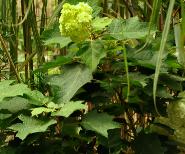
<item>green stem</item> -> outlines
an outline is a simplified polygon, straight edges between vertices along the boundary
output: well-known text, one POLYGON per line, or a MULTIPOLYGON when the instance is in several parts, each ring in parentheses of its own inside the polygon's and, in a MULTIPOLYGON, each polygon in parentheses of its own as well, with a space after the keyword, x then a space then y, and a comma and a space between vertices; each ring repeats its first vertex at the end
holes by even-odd
POLYGON ((128 66, 127 55, 125 47, 123 47, 124 59, 125 68, 127 80, 127 93, 126 102, 128 102, 130 93, 130 82, 129 73, 128 66))

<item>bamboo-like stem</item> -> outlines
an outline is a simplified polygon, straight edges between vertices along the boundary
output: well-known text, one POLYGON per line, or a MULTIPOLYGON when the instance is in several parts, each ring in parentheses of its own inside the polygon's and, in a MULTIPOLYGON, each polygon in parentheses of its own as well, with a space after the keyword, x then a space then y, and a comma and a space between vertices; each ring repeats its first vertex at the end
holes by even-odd
POLYGON ((10 65, 11 65, 16 76, 18 82, 21 82, 21 80, 15 66, 11 57, 9 53, 4 40, 1 34, 0 35, 0 41, 2 45, 4 51, 10 63, 10 65))
MULTIPOLYGON (((1 19, 3 23, 7 22, 7 1, 2 1, 1 8, 1 19)), ((5 32, 6 34, 7 30, 7 26, 6 25, 2 25, 2 32, 5 32)))
POLYGON ((108 1, 107 0, 103 0, 103 13, 108 14, 108 1))
POLYGON ((42 10, 41 18, 40 29, 40 36, 44 30, 46 22, 47 12, 46 7, 47 9, 47 0, 42 0, 43 5, 42 10))
MULTIPOLYGON (((33 0, 30 0, 28 6, 27 10, 23 18, 20 22, 16 24, 13 24, 10 26, 15 27, 22 25, 26 20, 31 8, 31 6, 33 2, 33 0)), ((9 24, 7 23, 1 23, 0 21, 0 25, 1 24, 4 26, 9 26, 9 24)), ((16 0, 14 0, 14 1, 15 1, 16 0)))
MULTIPOLYGON (((27 59, 28 56, 31 55, 32 51, 31 40, 31 24, 30 20, 31 14, 29 13, 27 18, 23 24, 23 28, 24 42, 25 59, 27 59)), ((27 83, 29 78, 30 78, 31 88, 34 81, 33 70, 33 60, 30 60, 28 64, 28 65, 25 66, 25 80, 27 83)), ((21 1, 22 15, 25 16, 25 9, 29 9, 28 8, 29 3, 28 0, 23 0, 21 1)))
POLYGON ((36 49, 38 52, 37 52, 38 54, 37 61, 39 67, 42 63, 43 65, 44 59, 43 48, 41 39, 40 38, 40 37, 37 26, 36 17, 35 10, 35 6, 33 5, 31 12, 31 20, 32 24, 31 26, 34 38, 35 39, 36 49))
MULTIPOLYGON (((11 36, 9 40, 10 48, 10 54, 14 63, 15 67, 16 67, 18 56, 17 48, 18 44, 17 39, 17 33, 18 33, 17 29, 18 29, 17 27, 13 27, 11 26, 10 28, 11 36)), ((17 1, 13 0, 11 2, 11 10, 12 24, 16 24, 16 2, 17 1)), ((12 66, 10 66, 10 67, 10 78, 14 78, 13 73, 14 75, 13 70, 12 66)))

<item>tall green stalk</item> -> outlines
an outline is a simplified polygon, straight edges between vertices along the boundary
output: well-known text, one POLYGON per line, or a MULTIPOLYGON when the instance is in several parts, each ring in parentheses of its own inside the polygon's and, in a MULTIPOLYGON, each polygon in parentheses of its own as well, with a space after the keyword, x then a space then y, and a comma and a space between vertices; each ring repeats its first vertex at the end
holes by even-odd
POLYGON ((155 73, 153 87, 153 94, 154 106, 157 114, 160 115, 160 114, 157 107, 156 98, 157 85, 160 72, 160 70, 162 63, 163 54, 169 31, 171 19, 172 14, 175 1, 176 0, 170 0, 169 7, 168 6, 167 16, 165 21, 164 30, 162 34, 162 37, 159 51, 156 64, 156 68, 155 73))

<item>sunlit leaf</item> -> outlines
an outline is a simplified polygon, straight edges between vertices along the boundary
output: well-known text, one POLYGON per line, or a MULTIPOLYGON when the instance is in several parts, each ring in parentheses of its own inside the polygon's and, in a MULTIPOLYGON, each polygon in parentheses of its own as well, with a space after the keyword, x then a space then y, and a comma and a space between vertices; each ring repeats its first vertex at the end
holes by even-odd
POLYGON ((110 24, 111 24, 112 21, 113 20, 107 17, 100 18, 98 17, 94 19, 92 25, 94 30, 97 31, 102 30, 107 26, 110 24))
POLYGON ((20 111, 23 110, 31 108, 31 106, 29 102, 30 101, 26 99, 21 97, 16 97, 12 98, 8 100, 4 100, 0 102, 0 109, 2 109, 10 111, 11 113, 15 113, 20 111))
POLYGON ((0 84, 0 100, 1 102, 4 98, 8 97, 12 97, 15 96, 22 95, 26 92, 29 92, 30 90, 27 85, 21 83, 19 84, 9 85, 15 81, 9 80, 4 80, 6 81, 1 81, 0 84))
POLYGON ((78 110, 87 109, 87 106, 85 104, 81 104, 84 102, 80 101, 74 101, 76 102, 72 101, 70 102, 65 104, 61 109, 57 111, 52 113, 52 116, 58 116, 69 117, 74 111, 78 110))
POLYGON ((44 107, 39 107, 37 108, 33 108, 31 114, 33 115, 31 116, 36 116, 40 114, 45 113, 53 112, 55 110, 53 109, 52 109, 44 107))

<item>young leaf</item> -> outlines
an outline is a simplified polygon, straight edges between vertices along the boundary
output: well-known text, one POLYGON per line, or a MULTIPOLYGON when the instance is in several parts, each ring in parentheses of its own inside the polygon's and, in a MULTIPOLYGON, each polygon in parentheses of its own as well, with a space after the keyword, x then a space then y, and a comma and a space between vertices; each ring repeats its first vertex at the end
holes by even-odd
POLYGON ((106 132, 110 129, 112 129, 119 128, 120 126, 119 124, 113 121, 113 117, 105 113, 97 113, 96 111, 92 111, 94 112, 91 112, 87 114, 82 122, 82 125, 85 129, 95 131, 97 133, 98 133, 107 138, 108 136, 108 132, 106 132))
POLYGON ((9 128, 13 130, 17 131, 17 132, 16 136, 23 140, 30 134, 38 132, 45 132, 49 126, 55 124, 56 122, 56 121, 52 119, 50 120, 46 120, 44 121, 40 120, 30 117, 22 115, 20 115, 19 118, 23 123, 18 123, 11 126, 9 128))
POLYGON ((53 101, 59 104, 66 103, 68 103, 77 91, 81 87, 92 79, 92 74, 90 70, 86 67, 82 65, 69 65, 64 68, 63 74, 59 75, 55 75, 50 78, 48 83, 51 85, 51 90, 54 97, 54 99, 53 101))
POLYGON ((102 30, 107 26, 110 24, 111 24, 112 21, 113 20, 107 17, 100 18, 98 17, 94 19, 92 23, 93 30, 98 31, 102 30))
POLYGON ((70 101, 70 102, 65 104, 61 109, 57 111, 52 113, 51 115, 54 116, 61 116, 66 117, 66 118, 70 116, 74 111, 84 109, 85 109, 86 111, 87 107, 85 104, 81 104, 83 103, 82 101, 78 101, 74 102, 75 101, 70 101))
POLYGON ((33 108, 31 114, 33 115, 31 116, 36 116, 40 114, 45 113, 53 112, 55 110, 53 109, 52 109, 44 107, 39 107, 37 108, 33 108))

